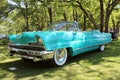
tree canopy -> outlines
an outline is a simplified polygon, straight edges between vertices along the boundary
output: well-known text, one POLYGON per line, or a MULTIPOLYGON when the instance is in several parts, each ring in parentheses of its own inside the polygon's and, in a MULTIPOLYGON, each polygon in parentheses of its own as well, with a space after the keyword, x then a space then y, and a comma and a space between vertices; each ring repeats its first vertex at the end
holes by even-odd
POLYGON ((120 0, 2 0, 0 4, 0 27, 1 31, 0 33, 4 33, 8 34, 15 33, 19 33, 25 31, 32 31, 43 30, 46 28, 48 28, 48 25, 54 22, 67 21, 78 21, 83 30, 90 29, 98 29, 102 32, 108 32, 109 27, 110 28, 114 28, 114 30, 118 30, 120 25, 119 22, 120 24, 120 0))

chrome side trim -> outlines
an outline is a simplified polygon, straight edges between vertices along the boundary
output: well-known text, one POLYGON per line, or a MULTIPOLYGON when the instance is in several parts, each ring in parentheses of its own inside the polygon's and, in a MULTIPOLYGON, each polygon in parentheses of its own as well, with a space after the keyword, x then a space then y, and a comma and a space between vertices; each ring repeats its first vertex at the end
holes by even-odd
MULTIPOLYGON (((79 48, 73 50, 80 50, 93 47, 102 45, 104 45, 102 44, 98 44, 93 46, 88 46, 84 48, 79 48)), ((105 46, 105 44, 106 44, 108 43, 104 43, 105 46)))

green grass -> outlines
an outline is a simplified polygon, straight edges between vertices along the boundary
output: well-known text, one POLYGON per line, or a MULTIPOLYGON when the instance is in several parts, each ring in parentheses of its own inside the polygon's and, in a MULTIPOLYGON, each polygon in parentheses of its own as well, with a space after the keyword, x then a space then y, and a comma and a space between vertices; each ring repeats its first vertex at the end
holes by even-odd
POLYGON ((77 56, 70 58, 69 59, 65 65, 61 67, 50 67, 50 64, 46 64, 46 62, 30 62, 26 63, 24 62, 19 58, 15 57, 11 57, 7 56, 8 50, 7 51, 7 46, 1 45, 0 48, 0 80, 120 80, 120 44, 120 40, 118 41, 114 41, 106 45, 106 48, 104 52, 94 51, 83 54, 81 54, 77 56), (11 70, 7 69, 11 67, 15 67, 18 69, 14 71, 9 71, 11 70))

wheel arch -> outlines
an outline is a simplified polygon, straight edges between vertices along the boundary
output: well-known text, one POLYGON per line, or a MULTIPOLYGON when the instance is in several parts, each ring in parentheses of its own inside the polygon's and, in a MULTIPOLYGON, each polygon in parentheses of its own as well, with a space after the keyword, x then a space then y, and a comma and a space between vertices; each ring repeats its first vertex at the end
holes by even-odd
POLYGON ((67 47, 66 50, 67 48, 68 56, 72 56, 73 52, 73 48, 71 47, 67 47))

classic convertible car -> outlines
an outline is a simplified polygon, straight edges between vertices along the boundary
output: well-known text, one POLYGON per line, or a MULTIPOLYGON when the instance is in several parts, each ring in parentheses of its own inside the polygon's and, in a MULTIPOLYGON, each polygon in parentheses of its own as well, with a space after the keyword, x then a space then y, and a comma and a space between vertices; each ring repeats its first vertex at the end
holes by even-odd
POLYGON ((102 51, 103 51, 105 47, 105 43, 106 44, 112 41, 111 36, 111 34, 107 33, 102 33, 98 30, 86 31, 82 31, 80 30, 77 22, 62 22, 58 23, 55 23, 48 27, 50 28, 50 29, 46 31, 42 31, 28 32, 24 32, 21 34, 17 34, 11 35, 9 36, 10 42, 10 51, 9 56, 18 55, 23 58, 21 59, 27 60, 32 59, 33 61, 40 60, 48 60, 52 61, 53 64, 57 66, 61 66, 65 64, 68 56, 75 56, 82 53, 93 50, 98 49, 102 51))

